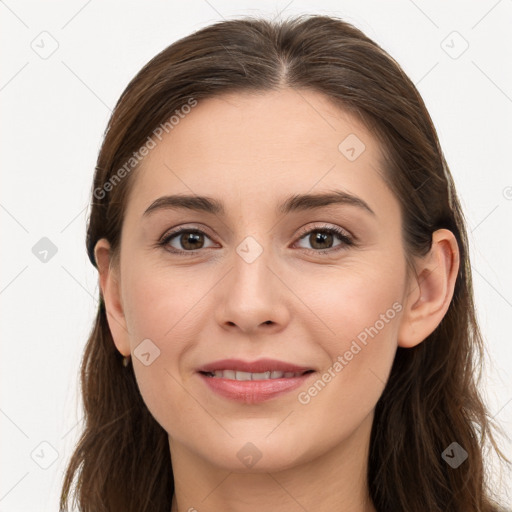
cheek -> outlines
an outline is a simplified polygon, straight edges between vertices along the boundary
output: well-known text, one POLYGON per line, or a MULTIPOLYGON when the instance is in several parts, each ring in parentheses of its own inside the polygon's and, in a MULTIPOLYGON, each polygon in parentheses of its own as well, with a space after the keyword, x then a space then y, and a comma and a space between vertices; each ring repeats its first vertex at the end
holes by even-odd
POLYGON ((206 279, 191 279, 191 273, 184 269, 172 271, 167 268, 149 268, 142 268, 126 276, 125 282, 127 286, 123 286, 124 308, 132 344, 137 344, 139 339, 150 338, 164 351, 178 347, 177 340, 186 337, 193 340, 194 331, 199 329, 197 325, 198 321, 204 313, 202 300, 214 283, 206 279), (172 346, 165 340, 173 340, 172 346))
MULTIPOLYGON (((308 304, 320 317, 324 326, 322 339, 317 342, 328 357, 328 361, 315 384, 304 393, 299 402, 305 405, 316 403, 312 407, 329 411, 344 410, 364 416, 373 408, 381 395, 395 356, 397 345, 397 338, 403 306, 400 301, 403 296, 405 277, 405 266, 397 253, 396 258, 380 259, 380 265, 374 262, 363 267, 346 269, 329 279, 317 281, 318 285, 308 296, 308 304)), ((332 422, 339 423, 341 418, 333 412, 332 422)))
MULTIPOLYGON (((397 317, 402 308, 401 303, 405 281, 405 272, 399 271, 403 266, 392 257, 387 264, 381 257, 379 262, 367 261, 363 264, 347 263, 345 267, 330 274, 320 274, 301 278, 301 285, 304 290, 309 290, 307 294, 303 294, 311 311, 315 312, 318 319, 322 321, 323 346, 332 357, 349 348, 351 340, 359 339, 363 344, 366 338, 371 339, 379 335, 381 339, 397 333, 397 317)), ((298 283, 294 289, 298 291, 298 283)))
POLYGON ((213 284, 206 280, 192 286, 186 271, 147 267, 140 266, 137 271, 126 271, 123 283, 124 309, 129 332, 134 372, 140 392, 148 409, 156 420, 165 429, 173 432, 182 428, 186 431, 188 427, 180 427, 181 420, 172 413, 179 410, 185 419, 198 413, 195 405, 186 389, 187 383, 180 371, 180 365, 188 352, 194 349, 201 336, 204 319, 209 317, 204 309, 204 296, 213 284), (144 346, 149 354, 150 364, 146 365, 137 355, 143 351, 137 349, 144 346))

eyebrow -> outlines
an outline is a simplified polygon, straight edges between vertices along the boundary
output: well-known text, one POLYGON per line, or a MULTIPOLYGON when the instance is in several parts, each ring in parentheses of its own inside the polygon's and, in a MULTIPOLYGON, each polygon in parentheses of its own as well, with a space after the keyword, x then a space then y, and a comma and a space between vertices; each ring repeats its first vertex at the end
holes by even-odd
MULTIPOLYGON (((289 197, 282 203, 278 205, 276 211, 283 214, 287 214, 292 212, 312 210, 331 205, 348 205, 357 207, 375 216, 375 213, 364 200, 347 192, 340 190, 332 190, 324 193, 312 194, 296 194, 289 197)), ((179 209, 183 209, 206 212, 218 215, 225 215, 225 210, 222 202, 216 199, 207 196, 187 195, 168 195, 159 198, 152 202, 150 206, 144 211, 143 216, 144 217, 158 210, 179 209)))

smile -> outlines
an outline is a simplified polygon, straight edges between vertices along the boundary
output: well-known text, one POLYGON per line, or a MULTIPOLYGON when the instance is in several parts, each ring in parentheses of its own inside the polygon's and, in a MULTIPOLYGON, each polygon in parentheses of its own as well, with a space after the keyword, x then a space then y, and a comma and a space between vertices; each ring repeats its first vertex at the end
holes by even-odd
POLYGON ((273 371, 269 371, 258 373, 253 373, 244 371, 232 370, 217 370, 213 372, 200 372, 208 377, 215 378, 221 378, 240 381, 250 381, 289 378, 299 377, 305 374, 313 371, 312 369, 305 372, 293 372, 273 371))
POLYGON ((217 370, 213 372, 198 372, 197 374, 206 386, 205 392, 209 392, 229 401, 244 404, 257 404, 281 397, 302 386, 317 373, 313 370, 302 372, 289 372, 273 371, 253 373, 233 370, 217 370))

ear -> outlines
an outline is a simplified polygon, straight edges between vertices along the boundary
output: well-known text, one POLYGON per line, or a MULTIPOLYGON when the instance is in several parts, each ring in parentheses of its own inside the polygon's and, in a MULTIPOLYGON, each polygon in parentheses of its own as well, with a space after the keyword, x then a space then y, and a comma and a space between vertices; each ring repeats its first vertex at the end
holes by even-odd
POLYGON ((115 344, 119 352, 125 356, 130 355, 130 346, 128 332, 126 325, 126 321, 122 304, 119 275, 119 269, 113 265, 110 244, 104 237, 96 243, 94 251, 96 263, 99 273, 99 278, 101 291, 105 305, 109 327, 115 344))
POLYGON ((417 261, 416 270, 416 277, 412 280, 404 302, 404 311, 398 334, 398 345, 405 348, 410 348, 417 345, 427 338, 438 326, 448 310, 453 294, 459 267, 459 253, 457 241, 453 233, 446 229, 441 229, 434 232, 432 238, 432 247, 428 254, 417 261))

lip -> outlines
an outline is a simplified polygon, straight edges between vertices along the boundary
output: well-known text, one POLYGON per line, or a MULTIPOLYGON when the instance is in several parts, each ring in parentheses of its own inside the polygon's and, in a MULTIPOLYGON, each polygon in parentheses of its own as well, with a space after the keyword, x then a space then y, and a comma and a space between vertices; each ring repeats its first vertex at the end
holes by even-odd
POLYGON ((207 364, 197 369, 198 372, 213 372, 217 370, 237 370, 252 373, 260 373, 270 371, 295 372, 294 373, 304 372, 309 370, 313 370, 313 368, 300 366, 294 364, 272 359, 263 358, 253 362, 248 362, 237 359, 227 359, 215 361, 207 364))
POLYGON ((252 362, 233 359, 225 359, 206 364, 197 370, 199 376, 210 390, 223 397, 240 403, 251 404, 258 404, 295 390, 302 385, 316 373, 312 368, 304 367, 281 361, 269 359, 262 359, 252 362), (268 371, 295 372, 293 373, 308 372, 302 375, 295 377, 259 380, 241 381, 231 379, 212 377, 204 373, 217 371, 215 370, 236 370, 254 373, 260 373, 268 371))
POLYGON ((223 378, 210 377, 201 373, 197 373, 200 377, 210 389, 221 396, 241 403, 250 404, 257 404, 277 397, 285 393, 293 391, 305 383, 316 372, 310 372, 297 377, 284 378, 250 381, 241 381, 223 378))

